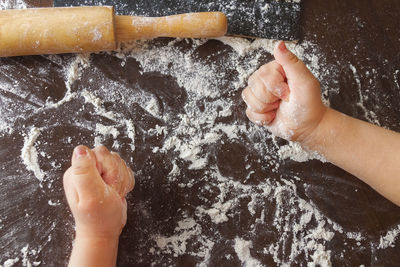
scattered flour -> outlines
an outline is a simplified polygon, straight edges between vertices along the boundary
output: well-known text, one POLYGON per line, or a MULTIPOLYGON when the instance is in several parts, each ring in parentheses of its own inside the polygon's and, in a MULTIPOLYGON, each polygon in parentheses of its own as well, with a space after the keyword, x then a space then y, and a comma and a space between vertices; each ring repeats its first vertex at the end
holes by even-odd
POLYGON ((38 128, 34 127, 30 130, 30 133, 25 138, 24 146, 23 147, 21 151, 21 157, 23 161, 23 162, 28 170, 33 172, 35 176, 39 181, 43 181, 45 174, 40 168, 38 160, 38 153, 36 147, 34 146, 37 139, 41 132, 42 131, 38 128))
POLYGON ((106 126, 99 123, 96 123, 96 132, 105 136, 110 135, 112 135, 114 139, 116 139, 120 133, 119 132, 114 126, 106 126))
POLYGON ((207 210, 200 207, 197 208, 197 212, 203 213, 208 215, 215 224, 219 224, 225 222, 229 220, 226 214, 233 206, 233 201, 231 200, 232 201, 228 201, 225 203, 218 202, 214 204, 213 204, 212 208, 207 210))
MULTIPOLYGON (((176 234, 172 236, 168 237, 157 235, 159 236, 153 236, 153 240, 154 240, 158 248, 164 253, 172 253, 175 258, 186 253, 199 257, 203 258, 203 262, 200 263, 199 266, 206 266, 210 256, 211 251, 214 245, 214 242, 202 236, 202 229, 200 225, 192 218, 187 218, 178 222, 178 225, 175 229, 176 234), (202 247, 198 251, 192 252, 187 251, 187 245, 189 241, 193 244, 198 244, 202 247)), ((154 249, 150 250, 154 253, 154 249)))
POLYGON ((188 240, 194 236, 201 234, 201 227, 196 222, 193 218, 188 218, 178 222, 178 227, 174 230, 180 234, 169 237, 159 236, 153 237, 158 247, 164 250, 168 250, 174 253, 175 256, 181 255, 186 252, 186 245, 188 240))
POLYGON ((17 257, 18 258, 10 259, 6 260, 3 264, 4 265, 0 265, 0 266, 5 267, 11 267, 13 266, 21 260, 17 257))
POLYGON ((245 267, 255 267, 262 266, 262 264, 257 260, 252 257, 250 253, 250 248, 252 248, 252 242, 250 241, 246 241, 240 238, 236 237, 234 245, 234 249, 239 259, 245 267))
POLYGON ((125 122, 127 134, 129 138, 131 141, 130 146, 132 151, 136 150, 135 149, 135 138, 136 134, 134 125, 132 120, 127 120, 127 119, 123 122, 125 122))
POLYGON ((0 0, 0 10, 7 9, 22 9, 27 8, 27 3, 26 5, 25 1, 19 0, 11 0, 13 1, 7 0, 0 0))
MULTIPOLYGON (((196 216, 200 218, 207 214, 213 224, 223 224, 229 221, 228 213, 236 211, 238 199, 251 197, 247 207, 252 216, 259 214, 259 218, 255 218, 255 223, 264 223, 266 210, 262 207, 259 213, 260 203, 277 205, 273 224, 280 237, 278 242, 265 244, 266 253, 271 254, 278 265, 288 265, 303 253, 311 260, 309 266, 330 266, 331 251, 326 249, 326 243, 331 241, 335 233, 343 234, 343 229, 320 213, 318 209, 297 195, 295 184, 287 181, 283 184, 273 183, 269 180, 257 186, 246 186, 221 175, 218 170, 208 165, 207 153, 202 149, 207 145, 222 142, 226 137, 230 140, 241 139, 259 127, 253 126, 249 129, 245 124, 235 124, 215 123, 218 118, 231 116, 233 103, 228 99, 220 99, 210 88, 214 88, 218 73, 222 70, 216 70, 214 66, 201 64, 190 57, 190 51, 182 52, 174 47, 177 39, 166 46, 149 49, 149 43, 140 41, 122 46, 118 58, 132 57, 139 62, 143 72, 158 72, 176 77, 178 85, 185 88, 189 96, 188 101, 184 107, 184 112, 176 123, 163 134, 165 138, 163 146, 152 151, 156 153, 178 152, 179 158, 189 162, 189 168, 201 169, 208 166, 210 179, 214 178, 221 193, 217 201, 196 208, 196 216), (195 104, 206 97, 208 101, 205 111, 200 113, 195 104), (291 244, 285 243, 288 238, 294 239, 291 244), (225 199, 230 192, 235 198, 225 199), (318 224, 313 225, 314 219, 318 224), (218 111, 218 106, 223 108, 218 111), (256 194, 260 199, 256 200, 256 194)), ((257 58, 264 52, 272 53, 277 41, 259 39, 253 42, 240 38, 224 37, 216 39, 232 48, 235 54, 231 55, 229 64, 238 71, 237 79, 232 82, 235 91, 245 87, 248 76, 258 68, 257 58), (244 64, 239 65, 240 60, 249 55, 254 56, 244 64)), ((303 42, 302 44, 289 43, 288 47, 304 60, 313 73, 323 82, 333 74, 323 70, 321 59, 314 53, 309 51, 315 49, 312 43, 303 42)), ((314 152, 305 151, 300 145, 290 141, 287 145, 277 147, 276 156, 278 160, 289 159, 300 162, 316 159, 326 163, 322 156, 314 152)), ((167 243, 171 245, 171 253, 183 252, 182 243, 186 243, 188 232, 191 237, 191 231, 182 231, 171 237, 161 237, 157 243, 165 253, 168 249, 167 243), (186 240, 183 242, 176 242, 176 240, 186 240)), ((167 123, 171 123, 169 115, 160 112, 155 103, 146 101, 143 106, 149 113, 162 119, 167 123)), ((175 163, 167 178, 171 181, 176 181, 173 177, 180 174, 181 170, 175 163)), ((192 42, 195 48, 204 44, 203 40, 197 40, 192 42)), ((361 233, 352 232, 351 239, 362 238, 361 233)), ((327 90, 323 90, 323 100, 328 105, 327 90)), ((338 88, 329 88, 330 92, 338 92, 338 88)), ((249 255, 244 248, 242 255, 249 255)), ((271 138, 269 134, 265 132, 265 138, 271 138)), ((247 247, 247 252, 251 246, 248 240, 247 247)), ((271 151, 264 152, 260 149, 260 153, 271 153, 271 151)), ((244 240, 238 239, 243 245, 244 240)), ((206 237, 210 240, 214 237, 206 237)))
POLYGON ((280 147, 277 153, 282 160, 290 158, 291 160, 299 162, 303 162, 311 160, 316 159, 322 162, 327 162, 327 160, 322 156, 316 152, 312 151, 308 151, 302 148, 300 144, 296 142, 289 141, 289 144, 280 147))
POLYGON ((325 249, 320 243, 312 256, 311 254, 311 257, 313 261, 308 263, 307 266, 311 267, 315 267, 319 266, 324 267, 331 267, 332 265, 330 261, 331 256, 331 252, 329 251, 325 251, 325 249))
POLYGON ((367 120, 372 123, 376 124, 376 125, 380 126, 380 123, 378 119, 376 114, 371 110, 369 110, 365 107, 364 100, 365 102, 362 90, 363 88, 361 84, 360 78, 354 65, 350 64, 349 63, 349 67, 350 69, 353 73, 355 80, 357 84, 359 98, 359 102, 357 104, 363 111, 367 120))
POLYGON ((380 237, 380 242, 378 246, 378 249, 384 249, 390 247, 394 247, 395 243, 395 242, 399 236, 400 232, 400 225, 398 225, 398 226, 391 230, 389 230, 386 234, 386 235, 380 237))
MULTIPOLYGON (((147 133, 162 138, 161 146, 153 149, 154 153, 175 154, 179 157, 171 161, 172 168, 166 178, 180 187, 192 187, 193 179, 185 183, 177 179, 186 169, 193 170, 208 169, 204 178, 208 187, 215 186, 219 192, 217 197, 208 199, 195 208, 195 213, 190 218, 185 215, 178 221, 173 235, 154 234, 150 243, 157 245, 150 250, 151 255, 169 254, 175 257, 186 254, 192 255, 203 259, 199 266, 208 266, 213 247, 221 238, 217 230, 214 234, 202 228, 204 221, 223 227, 232 221, 233 216, 237 215, 240 202, 247 201, 244 206, 251 215, 248 219, 251 225, 246 231, 246 239, 257 237, 257 226, 268 227, 270 231, 277 233, 277 240, 265 240, 262 248, 264 253, 272 256, 276 264, 283 266, 292 264, 300 257, 308 262, 309 266, 331 266, 331 252, 326 246, 334 236, 342 234, 345 230, 325 216, 308 200, 302 199, 297 192, 296 184, 283 178, 278 181, 268 177, 259 177, 263 181, 257 184, 246 184, 221 174, 215 163, 210 159, 208 150, 225 142, 245 142, 248 138, 252 141, 245 144, 264 158, 263 165, 272 162, 272 169, 279 165, 279 161, 286 159, 302 162, 314 159, 326 162, 324 158, 316 153, 303 150, 299 144, 292 142, 282 146, 272 144, 274 139, 264 128, 240 122, 225 122, 224 120, 236 115, 237 102, 228 97, 221 97, 221 92, 214 89, 220 87, 226 73, 234 69, 238 73, 233 79, 229 78, 229 82, 232 86, 229 93, 237 93, 246 85, 247 79, 258 67, 262 54, 273 52, 276 41, 261 39, 250 41, 242 38, 225 37, 216 39, 232 49, 224 70, 218 65, 206 64, 194 58, 195 50, 205 44, 207 40, 173 40, 166 46, 153 47, 150 41, 140 41, 121 45, 121 49, 114 55, 124 62, 131 57, 140 64, 142 73, 156 72, 174 77, 179 86, 185 89, 188 97, 181 113, 174 117, 162 108, 152 95, 144 93, 136 95, 125 101, 134 101, 148 113, 161 121, 163 126, 155 125, 147 133), (175 47, 178 42, 186 42, 193 47, 184 51, 175 47), (183 170, 177 162, 182 160, 189 164, 183 170), (200 102, 204 102, 203 112, 196 105, 200 102), (251 139, 255 135, 260 135, 261 142, 251 139)), ((95 133, 115 139, 125 134, 129 139, 131 150, 135 150, 136 131, 134 121, 116 112, 111 112, 104 106, 105 102, 116 101, 111 89, 120 90, 121 84, 113 85, 115 88, 100 87, 99 91, 93 92, 86 89, 76 92, 71 91, 72 84, 79 79, 83 69, 91 68, 90 55, 77 55, 65 69, 65 83, 68 90, 63 99, 56 103, 48 103, 39 110, 57 108, 70 101, 80 98, 94 107, 96 114, 111 120, 113 124, 109 126, 97 123, 89 128, 95 133)), ((324 72, 323 62, 315 45, 306 41, 299 44, 289 43, 288 47, 304 60, 313 73, 323 82, 335 74, 324 72)), ((25 139, 21 157, 28 170, 32 171, 41 182, 46 174, 39 168, 37 151, 34 145, 42 129, 34 127, 25 139)), ((235 252, 244 266, 261 266, 260 262, 251 256, 250 251, 253 247, 253 242, 236 237, 233 241, 235 252)), ((400 233, 400 225, 381 237, 378 248, 382 249, 392 246, 400 233)), ((360 241, 366 239, 360 232, 344 233, 345 238, 360 241)), ((31 264, 27 259, 28 247, 22 250, 23 265, 31 264)), ((258 175, 249 164, 248 171, 243 178, 258 175)), ((58 201, 49 200, 48 205, 53 206, 60 205, 58 201)), ((330 92, 336 92, 338 88, 329 88, 330 92)), ((327 96, 327 90, 323 90, 323 96, 327 96)), ((6 7, 3 0, 0 7, 6 7)), ((356 74, 354 66, 351 70, 356 74)))
POLYGON ((160 112, 159 109, 159 107, 156 99, 155 98, 151 98, 150 100, 145 107, 146 110, 151 114, 156 117, 158 117, 160 112))

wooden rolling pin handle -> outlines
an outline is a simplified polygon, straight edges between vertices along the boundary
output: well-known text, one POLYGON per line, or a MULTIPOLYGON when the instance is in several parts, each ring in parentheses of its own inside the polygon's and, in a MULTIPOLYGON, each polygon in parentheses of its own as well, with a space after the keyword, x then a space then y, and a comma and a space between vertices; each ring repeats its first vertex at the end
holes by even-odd
POLYGON ((115 19, 117 41, 127 41, 137 39, 149 39, 159 37, 171 37, 194 38, 202 38, 217 37, 225 35, 227 31, 227 18, 222 12, 201 12, 199 13, 191 13, 161 17, 148 17, 116 16, 115 19))
POLYGON ((217 12, 192 13, 165 17, 153 18, 122 16, 114 16, 114 7, 96 7, 51 8, 47 8, 16 10, 0 10, 0 57, 47 54, 93 52, 115 50, 118 41, 126 41, 138 39, 161 37, 177 37, 200 38, 221 36, 225 34, 227 29, 227 19, 223 13, 217 12))

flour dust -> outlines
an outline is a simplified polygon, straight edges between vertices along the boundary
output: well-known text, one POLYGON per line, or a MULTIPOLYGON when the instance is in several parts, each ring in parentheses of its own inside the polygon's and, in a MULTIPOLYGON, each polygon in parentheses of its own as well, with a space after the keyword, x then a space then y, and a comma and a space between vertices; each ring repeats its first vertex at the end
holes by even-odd
MULTIPOLYGON (((133 261, 139 264, 149 254, 154 264, 174 264, 177 258, 190 255, 199 266, 207 266, 220 260, 237 262, 245 266, 262 266, 267 263, 278 265, 289 265, 293 263, 306 263, 310 266, 331 266, 334 252, 330 249, 332 241, 359 242, 368 239, 363 232, 348 231, 325 215, 312 200, 298 192, 308 187, 300 175, 286 175, 281 166, 289 162, 300 164, 311 161, 322 164, 327 161, 316 153, 304 150, 299 144, 284 141, 271 135, 266 129, 249 123, 243 115, 244 105, 240 99, 241 90, 245 87, 249 76, 263 64, 271 60, 275 41, 260 39, 252 41, 241 38, 226 37, 212 40, 166 39, 121 44, 118 51, 103 54, 64 56, 44 56, 44 61, 59 67, 59 72, 64 82, 64 94, 55 100, 43 100, 21 91, 18 82, 0 80, 0 88, 12 94, 25 94, 25 101, 22 106, 12 105, 7 98, 1 97, 2 103, 12 108, 0 122, 0 131, 3 136, 17 134, 24 138, 20 151, 21 160, 29 174, 46 190, 54 188, 53 170, 60 171, 62 162, 47 148, 50 143, 72 147, 84 141, 94 145, 105 144, 114 150, 124 153, 129 164, 144 167, 135 170, 138 182, 143 189, 155 185, 153 180, 158 179, 160 191, 133 204, 132 211, 142 223, 150 222, 148 228, 134 231, 142 232, 132 250, 122 247, 134 256, 133 261), (168 212, 174 212, 173 216, 162 214, 160 222, 152 220, 151 207, 157 193, 172 196, 173 192, 184 200, 174 209, 165 203, 168 212), (20 120, 31 118, 31 123, 21 125, 8 118, 21 107, 28 112, 18 114, 20 120), (57 128, 67 125, 64 139, 57 140, 57 128), (146 78, 159 81, 160 88, 149 88, 146 78), (158 168, 165 170, 160 177, 149 177, 158 168), (208 55, 210 47, 217 47, 217 52, 208 55), (170 223, 171 227, 164 231, 161 225, 170 223), (43 142, 48 136, 57 141, 43 142), (223 254, 217 251, 223 247, 223 254), (62 114, 54 117, 51 113, 62 114)), ((305 41, 298 44, 291 43, 287 46, 302 59, 321 82, 324 102, 329 104, 328 95, 338 93, 339 89, 328 85, 337 72, 325 63, 315 43, 305 41)), ((3 258, 3 266, 13 266, 36 256, 28 244, 3 258)), ((393 246, 400 232, 397 225, 366 249, 383 249, 393 246)), ((62 209, 62 195, 53 196, 45 201, 50 208, 62 209)), ((0 72, 8 73, 11 67, 0 66, 0 72)), ((8 8, 10 2, 1 1, 0 8, 8 8)), ((366 116, 371 120, 376 120, 375 114, 366 112, 366 116)), ((57 155, 66 159, 70 155, 57 155)), ((31 260, 33 265, 41 263, 31 260)), ((360 92, 361 107, 363 98, 360 92)))

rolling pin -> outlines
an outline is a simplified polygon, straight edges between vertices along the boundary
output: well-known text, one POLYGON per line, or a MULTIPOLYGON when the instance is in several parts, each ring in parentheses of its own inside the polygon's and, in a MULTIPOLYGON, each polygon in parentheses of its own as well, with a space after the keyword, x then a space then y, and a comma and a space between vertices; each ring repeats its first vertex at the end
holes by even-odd
POLYGON ((0 57, 47 54, 95 52, 116 50, 118 42, 140 39, 149 39, 159 37, 205 38, 225 35, 227 28, 227 20, 225 14, 218 12, 210 12, 192 13, 162 17, 114 16, 114 7, 104 6, 87 7, 45 8, 12 10, 0 10, 0 57))

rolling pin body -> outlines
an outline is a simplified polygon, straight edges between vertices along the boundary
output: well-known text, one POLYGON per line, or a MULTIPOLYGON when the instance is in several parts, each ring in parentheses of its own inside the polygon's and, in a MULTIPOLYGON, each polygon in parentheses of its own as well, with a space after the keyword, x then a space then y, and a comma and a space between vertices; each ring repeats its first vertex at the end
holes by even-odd
POLYGON ((194 13, 155 18, 120 16, 114 16, 113 7, 99 7, 92 7, 44 8, 16 10, 0 10, 0 57, 46 54, 73 53, 107 51, 116 49, 118 41, 126 41, 138 39, 146 39, 158 37, 173 37, 202 38, 222 36, 226 33, 227 23, 225 15, 219 12, 194 13))
POLYGON ((36 9, 6 10, 0 11, 0 56, 15 56, 45 54, 72 53, 79 52, 96 52, 106 50, 112 50, 116 48, 116 40, 114 28, 114 12, 112 7, 81 7, 77 8, 44 8, 36 9))

